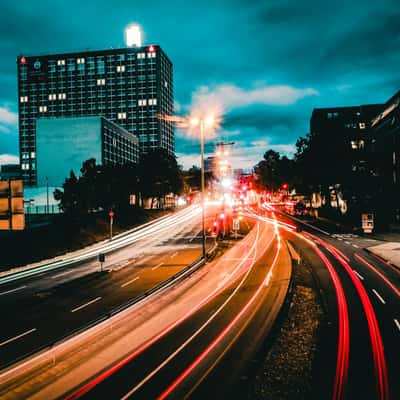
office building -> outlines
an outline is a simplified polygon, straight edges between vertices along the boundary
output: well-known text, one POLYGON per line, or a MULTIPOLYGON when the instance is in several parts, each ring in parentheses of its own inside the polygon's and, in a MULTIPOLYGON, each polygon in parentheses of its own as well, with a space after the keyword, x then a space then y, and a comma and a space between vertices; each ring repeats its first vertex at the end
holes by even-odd
POLYGON ((158 45, 137 47, 37 56, 21 56, 17 58, 18 74, 20 157, 24 182, 31 187, 37 185, 36 159, 37 155, 36 128, 37 120, 44 118, 59 118, 93 116, 101 116, 119 125, 139 140, 139 153, 145 153, 153 149, 165 148, 170 154, 174 154, 174 138, 173 123, 162 116, 173 114, 173 93, 172 62, 158 45))
POLYGON ((372 169, 374 176, 378 182, 376 194, 381 198, 377 203, 383 205, 388 214, 386 219, 390 222, 400 223, 400 91, 399 91, 387 101, 381 111, 371 122, 370 138, 371 146, 370 154, 372 169))
MULTIPOLYGON (((78 176, 83 162, 91 158, 95 159, 98 164, 120 165, 137 163, 139 159, 139 143, 137 138, 121 126, 102 117, 92 116, 93 117, 47 118, 41 118, 36 120, 36 162, 30 160, 30 166, 36 173, 38 187, 49 186, 59 188, 72 171, 78 176)), ((22 171, 26 170, 24 165, 28 165, 29 160, 21 159, 22 171)))
POLYGON ((21 171, 20 164, 4 164, 0 166, 0 180, 19 179, 21 179, 21 171))
POLYGON ((373 104, 371 105, 366 105, 346 107, 322 108, 317 108, 313 110, 310 122, 310 132, 312 136, 321 138, 325 143, 325 153, 320 156, 325 157, 329 154, 332 161, 336 160, 335 164, 348 163, 349 168, 348 173, 362 172, 367 169, 367 161, 366 157, 368 144, 368 134, 372 118, 376 116, 382 108, 382 104, 373 104))

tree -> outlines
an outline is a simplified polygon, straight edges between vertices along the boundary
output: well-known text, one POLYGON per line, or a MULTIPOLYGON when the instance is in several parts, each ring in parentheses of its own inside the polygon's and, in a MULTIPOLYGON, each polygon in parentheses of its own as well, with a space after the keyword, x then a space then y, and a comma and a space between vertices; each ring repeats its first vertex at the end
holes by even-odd
POLYGON ((265 188, 274 191, 276 191, 280 189, 283 183, 287 183, 291 186, 295 181, 295 166, 294 161, 285 156, 280 157, 280 153, 271 149, 266 151, 263 158, 255 167, 255 171, 258 177, 258 183, 265 188))
POLYGON ((138 192, 138 182, 137 169, 136 165, 129 164, 125 165, 97 165, 96 160, 92 158, 83 162, 81 170, 81 175, 78 179, 72 170, 69 176, 65 181, 63 185, 63 191, 57 189, 54 193, 55 200, 60 201, 60 205, 65 214, 74 215, 76 216, 99 210, 125 210, 130 207, 129 202, 130 195, 138 192))
POLYGON ((142 156, 139 165, 139 178, 141 193, 144 198, 155 198, 158 200, 158 204, 163 208, 165 196, 170 193, 178 194, 182 192, 183 188, 183 180, 182 173, 178 165, 175 157, 170 154, 164 149, 156 149, 142 156))
POLYGON ((54 196, 55 200, 60 201, 60 207, 62 211, 66 214, 78 215, 82 213, 83 209, 81 199, 79 185, 79 180, 71 169, 70 175, 65 181, 63 185, 63 191, 56 189, 54 192, 54 196))

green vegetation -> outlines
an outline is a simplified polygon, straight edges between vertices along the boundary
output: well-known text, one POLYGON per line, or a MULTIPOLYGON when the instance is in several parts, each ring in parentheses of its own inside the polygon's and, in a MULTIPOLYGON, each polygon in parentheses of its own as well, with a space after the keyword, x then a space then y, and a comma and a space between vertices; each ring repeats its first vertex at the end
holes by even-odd
POLYGON ((83 162, 79 178, 72 171, 63 184, 63 190, 55 190, 54 195, 55 199, 60 201, 60 206, 65 215, 78 216, 101 210, 113 210, 125 214, 132 206, 130 199, 134 198, 135 207, 143 207, 146 199, 150 199, 150 208, 165 208, 165 196, 171 193, 176 194, 182 193, 183 187, 182 170, 181 172, 175 158, 162 149, 158 149, 143 156, 139 165, 97 165, 95 159, 90 159, 83 162))

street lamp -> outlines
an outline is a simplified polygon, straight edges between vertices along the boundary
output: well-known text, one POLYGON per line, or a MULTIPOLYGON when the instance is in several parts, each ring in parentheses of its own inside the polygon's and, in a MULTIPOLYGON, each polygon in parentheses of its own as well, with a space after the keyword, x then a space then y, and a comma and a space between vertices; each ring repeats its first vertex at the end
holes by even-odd
POLYGON ((192 127, 200 126, 200 139, 201 161, 201 192, 202 214, 202 257, 205 258, 206 256, 206 245, 205 222, 205 196, 204 189, 205 185, 204 162, 204 131, 206 127, 213 127, 215 120, 212 115, 210 115, 200 118, 195 117, 191 118, 190 123, 192 127))

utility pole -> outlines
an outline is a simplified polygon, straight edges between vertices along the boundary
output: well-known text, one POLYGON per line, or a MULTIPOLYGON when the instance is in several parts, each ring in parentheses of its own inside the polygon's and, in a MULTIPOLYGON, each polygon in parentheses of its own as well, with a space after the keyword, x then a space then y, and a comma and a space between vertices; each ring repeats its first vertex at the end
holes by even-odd
POLYGON ((49 215, 49 190, 48 181, 48 177, 46 177, 46 198, 47 196, 46 205, 46 215, 49 215))

